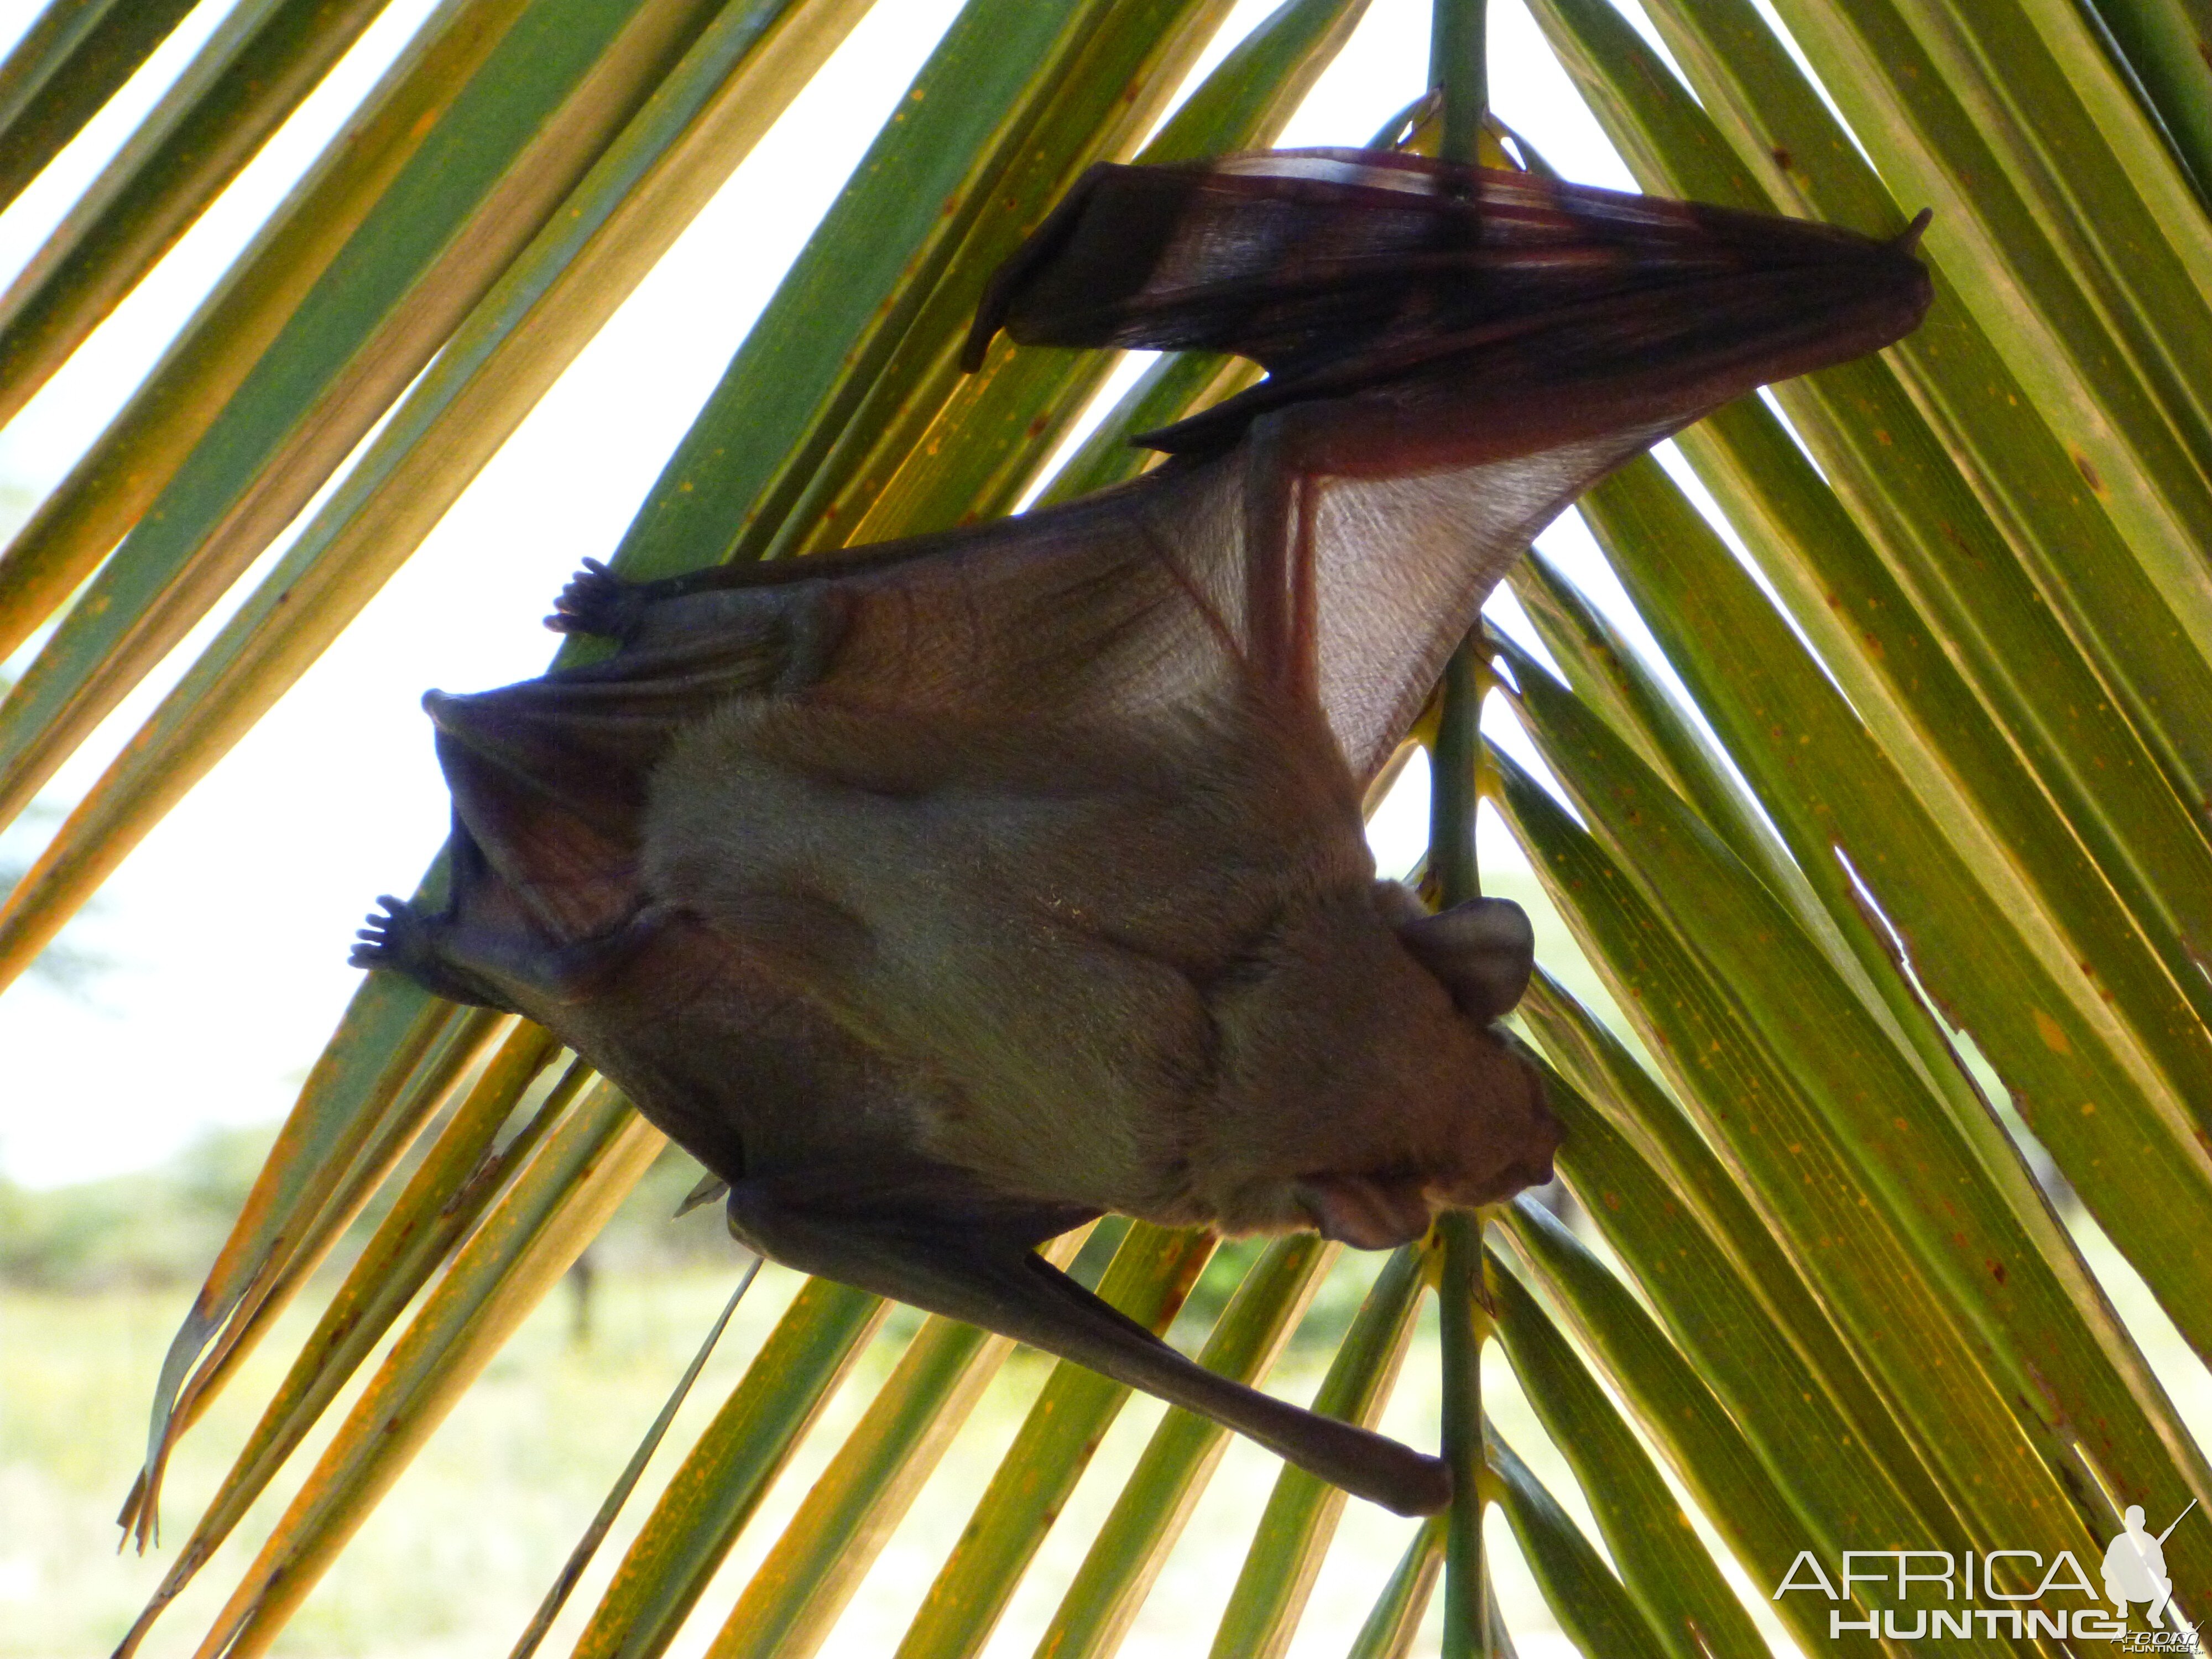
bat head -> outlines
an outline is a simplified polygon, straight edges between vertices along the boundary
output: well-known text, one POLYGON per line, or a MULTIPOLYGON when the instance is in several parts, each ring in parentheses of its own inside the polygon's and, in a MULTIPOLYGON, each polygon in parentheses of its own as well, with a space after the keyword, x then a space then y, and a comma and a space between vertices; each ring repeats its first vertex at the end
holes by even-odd
POLYGON ((1205 1195, 1225 1231, 1275 1231, 1309 1227, 1359 1248, 1387 1248, 1421 1236, 1439 1207, 1478 1206, 1549 1180, 1560 1133, 1535 1072, 1488 1023, 1494 1009, 1463 1010, 1458 989, 1436 968, 1433 937, 1414 948, 1400 931, 1419 911, 1395 883, 1322 893, 1278 919, 1261 962, 1213 1003, 1220 1039, 1218 1095, 1190 1162, 1210 1182, 1205 1195))

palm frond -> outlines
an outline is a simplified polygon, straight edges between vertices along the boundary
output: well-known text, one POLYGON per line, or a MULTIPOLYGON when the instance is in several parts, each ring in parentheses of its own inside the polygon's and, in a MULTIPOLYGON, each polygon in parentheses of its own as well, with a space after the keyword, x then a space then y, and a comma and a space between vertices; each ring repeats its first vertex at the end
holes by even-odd
MULTIPOLYGON (((1878 360, 1851 363, 1745 401, 1594 489, 1581 508, 1603 562, 1657 641, 1652 657, 1558 560, 1538 556, 1512 578, 1534 637, 1480 639, 1421 739, 1437 792, 1431 885, 1449 896, 1473 878, 1475 797, 1489 799, 1622 1019, 1540 975, 1518 1015, 1570 1133, 1559 1166, 1589 1225, 1522 1200, 1386 1262, 1341 1333, 1317 1405, 1376 1421, 1409 1362, 1426 1292, 1438 1291, 1445 1343, 1444 1431, 1478 1478, 1452 1521, 1414 1528, 1351 1637, 1358 1654, 1411 1652, 1441 1581, 1446 1649, 1510 1652, 1480 1532, 1494 1503, 1560 1627, 1585 1653, 1757 1654, 1768 1616, 1810 1651, 1841 1620, 1911 1645, 1911 1584, 1859 1577, 1834 1600, 1777 1594, 1806 1551, 2100 1555, 2124 1510, 2212 1504, 2212 1467, 2099 1275, 2107 1243, 2212 1362, 2212 82, 2183 0, 1778 0, 1782 40, 1749 0, 1647 0, 1665 58, 1603 0, 1531 0, 1554 49, 1646 189, 1897 234, 1935 208, 1924 246, 1939 298, 1925 328, 1878 360), (1547 1486, 1483 1416, 1480 1358, 1491 1334, 1563 1476, 1547 1486), (1475 734, 1487 680, 1550 774, 1475 734), (2047 1157, 2083 1219, 2055 1208, 2027 1153, 2047 1157)), ((266 552, 274 556, 0 908, 0 983, 12 977, 307 668, 413 551, 867 9, 864 0, 444 0, 89 451, 0 555, 0 654, 52 626, 0 706, 0 821, 15 816, 266 552)), ((1244 371, 1198 356, 1155 364, 1048 477, 1112 361, 996 345, 963 379, 956 355, 986 276, 1088 165, 1267 143, 1361 21, 1365 0, 1285 0, 1161 120, 1229 0, 969 0, 744 341, 612 556, 651 578, 730 559, 791 557, 1062 499, 1131 475, 1124 440, 1237 389, 1244 371)), ((200 1651, 262 1652, 519 1323, 593 1237, 662 1147, 628 1103, 542 1031, 366 981, 298 1100, 156 1385, 149 1454, 124 1514, 151 1540, 163 1470, 374 1200, 376 1221, 123 1651, 258 1509, 277 1512, 200 1651)), ((801 1286, 647 1511, 576 1627, 578 1656, 660 1653, 714 1630, 714 1658, 821 1650, 1012 1345, 940 1318, 908 1331, 876 1297, 820 1280, 801 1286), (903 1352, 733 1598, 719 1575, 872 1343, 903 1352)), ((0 303, 0 416, 21 410, 243 166, 380 9, 242 0, 0 303)), ((981 1652, 1046 1544, 1128 1392, 1059 1364, 950 1542, 899 1658, 981 1652)), ((1099 1291, 1146 1327, 1164 1330, 1209 1264, 1234 1290, 1205 1341, 1206 1364, 1261 1380, 1344 1269, 1310 1238, 1279 1241, 1247 1261, 1202 1235, 1127 1227, 1099 1291)), ((1042 1622, 1043 1651, 1114 1651, 1158 1582, 1223 1454, 1223 1431, 1180 1413, 1156 1431, 1042 1622)), ((174 27, 189 7, 53 0, 0 69, 0 201, 14 197, 174 27)), ((1232 1580, 1212 1650, 1278 1655, 1297 1635, 1337 1531, 1343 1496, 1295 1469, 1278 1481, 1232 1580)), ((2212 1540, 2175 1531, 2166 1557, 2179 1606, 2212 1608, 2212 1540)), ((1955 1640, 1975 1651, 2051 1650, 2051 1637, 1988 1620, 1955 1640)), ((1464 97, 1445 102, 1443 142, 1474 143, 1464 97)))

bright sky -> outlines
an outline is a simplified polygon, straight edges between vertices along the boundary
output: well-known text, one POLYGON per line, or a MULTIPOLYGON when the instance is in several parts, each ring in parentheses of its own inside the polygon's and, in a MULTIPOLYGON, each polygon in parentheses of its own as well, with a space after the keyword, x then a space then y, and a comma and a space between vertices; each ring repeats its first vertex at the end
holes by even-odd
MULTIPOLYGON (((417 700, 425 687, 477 690, 541 672, 555 642, 538 625, 548 601, 584 556, 608 552, 829 199, 957 9, 956 0, 901 0, 878 7, 357 622, 281 704, 135 853, 66 937, 112 965, 74 993, 28 979, 0 998, 0 1174, 37 1186, 141 1167, 164 1158, 209 1124, 265 1121, 281 1115, 360 980, 344 962, 352 932, 377 892, 410 890, 446 834, 447 800, 417 700)), ((47 391, 0 434, 0 510, 9 522, 62 476, 248 236, 429 9, 427 0, 397 1, 225 197, 47 391)), ((1362 27, 1284 134, 1284 143, 1361 143, 1422 87, 1430 0, 1375 0, 1362 27)), ((1492 0, 1492 104, 1568 178, 1634 187, 1516 0, 1492 0)), ((13 271, 214 23, 222 0, 204 0, 191 21, 82 139, 0 221, 0 279, 13 271)), ((47 799, 63 808, 97 776, 222 619, 198 630, 63 773, 47 799)), ((1403 868, 1424 813, 1419 779, 1380 831, 1383 866, 1403 868)), ((1607 578, 1571 517, 1544 541, 1602 599, 1607 578)), ((0 836, 0 862, 27 862, 58 813, 0 836)), ((1218 52, 1269 11, 1273 0, 1243 0, 1216 45, 1218 52)), ((1502 834, 1484 838, 1485 863, 1516 858, 1502 834)))

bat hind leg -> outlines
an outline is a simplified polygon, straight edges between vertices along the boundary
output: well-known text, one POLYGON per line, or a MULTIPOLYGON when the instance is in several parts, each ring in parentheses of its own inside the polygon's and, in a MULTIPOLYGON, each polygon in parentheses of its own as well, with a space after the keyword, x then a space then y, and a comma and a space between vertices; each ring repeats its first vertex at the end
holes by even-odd
POLYGON ((380 908, 368 915, 348 960, 356 969, 397 973, 434 994, 461 1004, 514 1011, 508 1003, 495 997, 449 960, 440 942, 447 924, 405 900, 385 894, 377 899, 380 908))
POLYGON ((651 599, 643 585, 624 582, 598 559, 586 558, 581 570, 570 580, 554 601, 554 613, 546 618, 546 625, 554 631, 624 640, 635 630, 651 599))
POLYGON ((387 894, 378 900, 383 910, 370 915, 349 958, 352 966, 399 973, 434 994, 462 1003, 527 1013, 524 1000, 561 1006, 580 1001, 600 989, 657 940, 676 916, 666 906, 647 905, 605 933, 562 946, 508 929, 492 928, 450 914, 435 915, 387 894))

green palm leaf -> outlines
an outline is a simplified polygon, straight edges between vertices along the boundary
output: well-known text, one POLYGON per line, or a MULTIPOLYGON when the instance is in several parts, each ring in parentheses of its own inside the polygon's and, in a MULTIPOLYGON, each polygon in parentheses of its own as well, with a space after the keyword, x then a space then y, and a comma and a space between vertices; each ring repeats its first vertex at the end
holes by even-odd
MULTIPOLYGON (((1423 740, 1433 753, 1435 892, 1471 886, 1474 800, 1486 795, 1621 1017, 1612 1025, 1540 975, 1519 1016, 1569 1132, 1559 1170, 1591 1224, 1573 1229, 1525 1200, 1393 1256, 1340 1329, 1316 1407, 1378 1421, 1407 1366, 1443 1369, 1444 1433, 1475 1477, 1450 1521, 1414 1528, 1344 1644, 1359 1654, 1410 1652, 1441 1592, 1447 1650, 1510 1652, 1483 1510, 1493 1502, 1560 1629, 1591 1655, 1755 1654, 1762 1605, 1812 1651, 1832 1639, 1830 1616, 1880 1621, 1917 1609, 1894 1580, 1772 1598, 1807 1550, 2067 1550, 2083 1564, 2121 1527, 2212 1498, 2212 1471, 2145 1350, 2036 1180, 2021 1124, 2199 1358, 2212 1361, 2212 88, 2189 0, 1778 0, 1816 88, 1748 0, 1650 0, 1679 78, 1611 6, 1533 0, 1546 34, 1646 188, 1893 233, 1931 204, 1928 325, 1881 359, 1795 382, 1685 434, 1680 447, 1727 534, 1662 465, 1638 461, 1591 492, 1583 514, 1659 656, 1551 560, 1528 561, 1512 579, 1548 664, 1524 644, 1477 641, 1423 740), (1473 715, 1492 672, 1559 792, 1482 749, 1473 715), (1481 1413, 1480 1346, 1546 1486, 1481 1413), (1416 1334, 1427 1291, 1442 1304, 1443 1353, 1416 1334)), ((282 534, 293 538, 101 778, 0 911, 0 983, 17 972, 376 593, 866 10, 864 0, 445 0, 141 388, 0 557, 0 651, 53 627, 0 706, 0 817, 13 816, 282 534)), ((1153 132, 1228 0, 969 0, 671 456, 617 548, 628 574, 660 575, 729 559, 797 556, 1001 514, 1129 477, 1140 460, 1121 442, 1243 384, 1246 370, 1196 356, 1150 368, 1054 479, 1042 475, 1112 365, 997 343, 971 378, 955 356, 986 276, 1092 161, 1201 155, 1266 143, 1360 21, 1365 0, 1285 0, 1153 132)), ((361 988, 172 1347, 126 1519, 153 1536, 164 1467, 351 1224, 376 1222, 126 1641, 131 1648, 256 1510, 275 1512, 202 1652, 264 1650, 519 1322, 586 1246, 661 1148, 659 1134, 542 1031, 438 1001, 387 975, 361 988)), ((878 1299, 819 1280, 799 1288, 740 1379, 665 1474, 585 1619, 575 1651, 659 1654, 690 1630, 717 1658, 817 1652, 828 1640, 1012 1345, 943 1319, 903 1334, 878 1299), (735 1596, 714 1587, 872 1344, 902 1352, 735 1596)), ((0 412, 23 406, 373 17, 377 8, 246 0, 0 302, 0 412)), ((1045 1546, 1127 1391, 1060 1364, 1045 1380, 899 1647, 902 1659, 980 1652, 1046 1558, 1045 1546)), ((1203 1273, 1206 1364, 1259 1378, 1352 1270, 1309 1237, 1254 1255, 1127 1226, 1100 1294, 1155 1329, 1174 1320, 1203 1273)), ((1224 1449, 1217 1426, 1170 1412, 1066 1582, 1050 1586, 1042 1651, 1106 1654, 1120 1646, 1182 1539, 1224 1449)), ((0 199, 13 197, 167 34, 187 8, 53 0, 0 70, 0 199)), ((1212 1650, 1220 1659, 1288 1649, 1338 1538, 1342 1495, 1286 1470, 1258 1518, 1212 1650)), ((2212 1545, 2188 1528, 2167 1542, 2179 1602, 2212 1607, 2212 1545)), ((1479 72, 1478 9, 1446 0, 1436 77, 1479 72)), ((1444 102, 1442 143, 1475 141, 1469 84, 1444 102)), ((1988 1624, 1958 1639, 1978 1651, 2045 1644, 1988 1624)))

